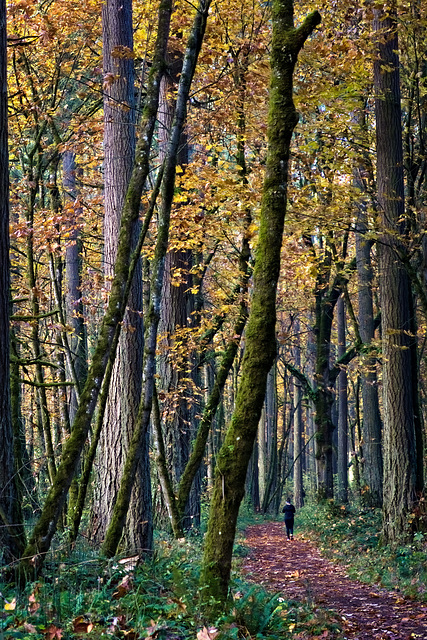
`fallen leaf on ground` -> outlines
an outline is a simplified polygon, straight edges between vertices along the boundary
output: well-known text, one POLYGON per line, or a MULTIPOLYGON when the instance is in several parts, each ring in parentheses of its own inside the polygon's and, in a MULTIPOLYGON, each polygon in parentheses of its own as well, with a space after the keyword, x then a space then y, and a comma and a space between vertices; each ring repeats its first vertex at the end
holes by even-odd
POLYGON ((62 629, 53 624, 49 624, 46 628, 45 632, 45 636, 46 640, 54 640, 55 638, 59 640, 62 636, 62 629))
POLYGON ((215 628, 211 627, 209 628, 203 627, 203 629, 198 632, 197 635, 197 640, 213 640, 218 634, 218 630, 215 628))
POLYGON ((79 616, 73 620, 73 629, 75 633, 88 633, 92 630, 94 625, 90 621, 86 620, 84 616, 79 616))

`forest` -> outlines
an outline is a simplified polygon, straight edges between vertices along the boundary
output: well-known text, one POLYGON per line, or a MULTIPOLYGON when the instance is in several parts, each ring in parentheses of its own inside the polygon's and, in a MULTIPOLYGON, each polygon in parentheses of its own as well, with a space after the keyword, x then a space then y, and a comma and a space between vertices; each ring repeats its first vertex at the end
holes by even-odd
MULTIPOLYGON (((194 582, 171 570, 174 583, 197 599, 198 632, 168 631, 157 613, 147 613, 139 627, 117 623, 89 637, 223 638, 344 638, 330 620, 316 631, 301 628, 302 611, 281 630, 251 632, 249 623, 214 623, 230 605, 236 577, 244 573, 238 558, 246 523, 279 521, 285 499, 292 498, 302 529, 319 541, 322 518, 345 537, 359 521, 370 541, 371 555, 387 552, 419 567, 411 578, 415 599, 426 600, 427 512, 425 486, 427 394, 424 378, 427 362, 427 241, 425 237, 427 177, 427 3, 422 0, 268 0, 174 0, 0 0, 0 439, 0 611, 14 612, 20 602, 27 617, 38 614, 45 587, 57 604, 43 606, 45 622, 26 621, 16 613, 0 615, 1 637, 61 638, 65 633, 60 615, 64 582, 107 584, 126 599, 135 592, 128 570, 159 571, 168 548, 178 566, 193 557, 194 582)), ((69 609, 83 612, 67 638, 93 632, 83 601, 69 609)), ((188 605, 181 594, 159 598, 183 618, 188 605)), ((286 618, 277 595, 267 619, 286 618)), ((250 589, 245 606, 257 598, 250 589)))

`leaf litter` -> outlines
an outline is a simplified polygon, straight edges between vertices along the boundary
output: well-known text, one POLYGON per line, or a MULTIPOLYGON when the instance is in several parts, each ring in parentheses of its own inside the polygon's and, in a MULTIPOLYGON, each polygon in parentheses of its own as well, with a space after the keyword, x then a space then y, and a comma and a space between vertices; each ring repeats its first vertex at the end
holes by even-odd
POLYGON ((247 530, 245 544, 250 550, 250 555, 243 560, 242 570, 249 581, 260 584, 270 591, 281 592, 286 599, 309 602, 334 611, 339 615, 343 631, 343 637, 347 640, 427 640, 427 605, 404 597, 395 592, 362 583, 347 576, 346 568, 336 564, 321 555, 315 544, 301 535, 296 535, 292 541, 287 541, 282 525, 279 521, 249 526, 247 530))

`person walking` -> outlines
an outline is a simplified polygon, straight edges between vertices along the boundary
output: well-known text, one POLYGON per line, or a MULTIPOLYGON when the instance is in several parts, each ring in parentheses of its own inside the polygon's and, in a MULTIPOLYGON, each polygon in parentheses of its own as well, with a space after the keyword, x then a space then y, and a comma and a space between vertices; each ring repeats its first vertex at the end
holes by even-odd
POLYGON ((296 510, 294 505, 291 503, 291 499, 288 498, 284 506, 282 511, 284 514, 284 523, 285 523, 287 539, 289 540, 293 540, 294 516, 296 510))

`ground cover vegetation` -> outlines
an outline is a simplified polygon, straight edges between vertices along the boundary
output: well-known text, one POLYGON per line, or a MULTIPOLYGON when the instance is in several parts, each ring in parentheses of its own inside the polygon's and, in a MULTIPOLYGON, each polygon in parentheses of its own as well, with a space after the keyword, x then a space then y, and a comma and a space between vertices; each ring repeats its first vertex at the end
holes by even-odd
MULTIPOLYGON (((119 558, 103 563, 86 548, 77 550, 66 557, 58 550, 51 553, 46 563, 45 577, 29 583, 24 591, 7 584, 1 585, 2 602, 1 633, 3 638, 70 638, 74 637, 149 638, 179 639, 194 638, 205 640, 226 638, 267 639, 299 637, 304 638, 339 638, 339 619, 334 614, 310 602, 303 603, 287 599, 283 593, 274 593, 248 583, 236 576, 231 585, 232 597, 227 606, 217 618, 207 619, 202 612, 202 594, 199 589, 200 563, 202 555, 202 536, 195 536, 177 541, 170 536, 156 536, 156 553, 154 558, 136 566, 137 558, 119 558)), ((235 549, 236 568, 249 551, 244 545, 244 527, 255 520, 252 516, 246 515, 240 522, 235 549)))
MULTIPOLYGON (((110 571, 107 558, 136 557, 154 571, 164 531, 180 541, 200 530, 202 509, 209 513, 202 554, 194 564, 206 619, 219 620, 228 603, 238 512, 245 493, 253 511, 277 516, 288 491, 300 510, 308 494, 351 515, 355 504, 381 516, 381 527, 371 535, 382 544, 365 553, 392 567, 395 559, 420 597, 423 575, 415 570, 427 527, 424 479, 425 449, 426 242, 425 235, 426 153, 426 3, 422 0, 312 3, 289 0, 191 3, 115 1, 22 0, 0 4, 0 162, 1 218, 0 399, 0 556, 3 575, 33 597, 38 579, 54 585, 47 562, 53 547, 71 553, 85 542, 110 571)), ((354 531, 363 515, 334 520, 334 532, 354 531)), ((281 603, 266 599, 266 613, 281 603)))
MULTIPOLYGON (((1 631, 3 638, 65 638, 69 637, 156 638, 197 638, 201 640, 232 638, 271 640, 278 638, 341 638, 345 632, 342 618, 326 604, 322 606, 306 597, 298 601, 286 597, 286 591, 273 590, 256 585, 239 576, 239 567, 250 551, 244 538, 247 526, 266 521, 265 516, 255 515, 245 509, 239 523, 234 551, 235 565, 228 605, 217 618, 206 618, 201 607, 202 597, 199 586, 203 536, 192 536, 178 541, 169 535, 155 535, 156 553, 153 558, 137 565, 138 557, 119 558, 102 562, 86 544, 66 556, 60 549, 53 550, 45 564, 45 576, 29 583, 24 591, 9 583, 0 586, 2 600, 1 631)), ((306 539, 315 542, 325 556, 344 566, 350 577, 374 586, 384 587, 395 593, 395 607, 406 596, 426 603, 427 596, 425 588, 426 544, 423 534, 417 535, 413 543, 394 548, 381 547, 381 519, 379 510, 341 506, 331 503, 320 506, 317 502, 309 502, 298 514, 295 545, 306 539)), ((271 560, 279 563, 284 550, 276 544, 271 560)))
POLYGON ((377 509, 358 508, 331 503, 323 505, 308 505, 300 512, 299 523, 304 534, 317 540, 322 551, 330 558, 346 566, 349 576, 366 583, 379 585, 400 594, 423 602, 427 600, 426 586, 427 582, 426 569, 427 546, 425 532, 415 532, 412 542, 395 546, 384 545, 381 541, 381 511, 377 509))

